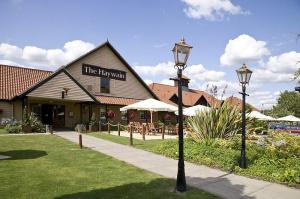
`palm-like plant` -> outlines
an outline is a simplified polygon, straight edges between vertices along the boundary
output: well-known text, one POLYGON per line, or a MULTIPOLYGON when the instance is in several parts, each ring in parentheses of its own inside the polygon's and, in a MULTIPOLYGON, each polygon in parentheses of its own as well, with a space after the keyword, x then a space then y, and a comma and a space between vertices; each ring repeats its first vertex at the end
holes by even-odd
POLYGON ((212 107, 209 111, 203 112, 199 112, 193 117, 188 118, 187 123, 192 130, 190 134, 193 139, 197 142, 203 141, 208 144, 212 144, 216 138, 228 138, 233 136, 241 132, 241 125, 242 119, 239 108, 235 106, 231 106, 228 102, 224 102, 224 104, 218 108, 212 107))

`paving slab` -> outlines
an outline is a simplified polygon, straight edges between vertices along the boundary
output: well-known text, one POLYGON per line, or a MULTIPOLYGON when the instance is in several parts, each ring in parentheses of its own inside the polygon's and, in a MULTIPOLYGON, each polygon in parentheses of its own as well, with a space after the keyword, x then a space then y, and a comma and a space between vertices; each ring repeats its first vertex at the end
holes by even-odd
MULTIPOLYGON (((276 199, 300 199, 300 190, 282 185, 249 178, 229 173, 202 165, 198 165, 186 162, 185 164, 186 180, 188 185, 195 187, 214 194, 220 196, 221 198, 234 199, 242 198, 247 199, 265 199, 269 198, 276 199)), ((160 175, 169 178, 176 179, 177 173, 177 160, 172 159, 156 154, 132 147, 119 144, 84 134, 83 135, 83 145, 97 151, 140 168, 160 175)), ((55 134, 73 142, 78 143, 78 134, 75 132, 60 132, 55 134)))

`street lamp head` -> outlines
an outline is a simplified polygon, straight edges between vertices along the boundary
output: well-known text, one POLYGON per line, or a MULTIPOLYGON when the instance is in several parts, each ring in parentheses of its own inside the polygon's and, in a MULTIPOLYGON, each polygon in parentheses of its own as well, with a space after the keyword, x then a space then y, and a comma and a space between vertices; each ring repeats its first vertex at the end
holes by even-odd
POLYGON ((189 57, 192 47, 193 46, 189 45, 186 43, 184 38, 182 38, 181 41, 177 42, 174 47, 172 51, 173 51, 174 56, 175 66, 179 67, 184 68, 185 64, 186 65, 188 57, 189 57))
POLYGON ((248 69, 246 65, 244 64, 243 63, 242 67, 236 70, 237 75, 240 83, 243 85, 249 84, 250 79, 252 74, 252 71, 248 69))

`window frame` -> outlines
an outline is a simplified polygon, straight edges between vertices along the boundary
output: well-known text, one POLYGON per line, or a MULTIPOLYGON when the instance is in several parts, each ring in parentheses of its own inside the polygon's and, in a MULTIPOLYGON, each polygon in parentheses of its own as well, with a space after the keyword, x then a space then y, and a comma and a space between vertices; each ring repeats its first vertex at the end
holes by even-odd
POLYGON ((101 77, 100 80, 100 93, 108 93, 109 95, 110 91, 110 79, 106 77, 101 77), (105 81, 107 85, 103 85, 103 82, 101 81, 105 81), (105 86, 107 87, 104 87, 105 86))

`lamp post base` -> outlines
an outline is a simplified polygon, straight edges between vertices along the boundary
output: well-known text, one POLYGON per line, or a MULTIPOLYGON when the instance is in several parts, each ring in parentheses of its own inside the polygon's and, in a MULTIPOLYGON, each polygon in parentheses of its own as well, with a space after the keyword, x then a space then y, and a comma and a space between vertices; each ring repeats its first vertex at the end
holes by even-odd
POLYGON ((176 187, 176 191, 180 192, 184 192, 188 189, 186 189, 186 184, 185 173, 184 168, 182 169, 183 168, 179 168, 177 176, 176 187))

